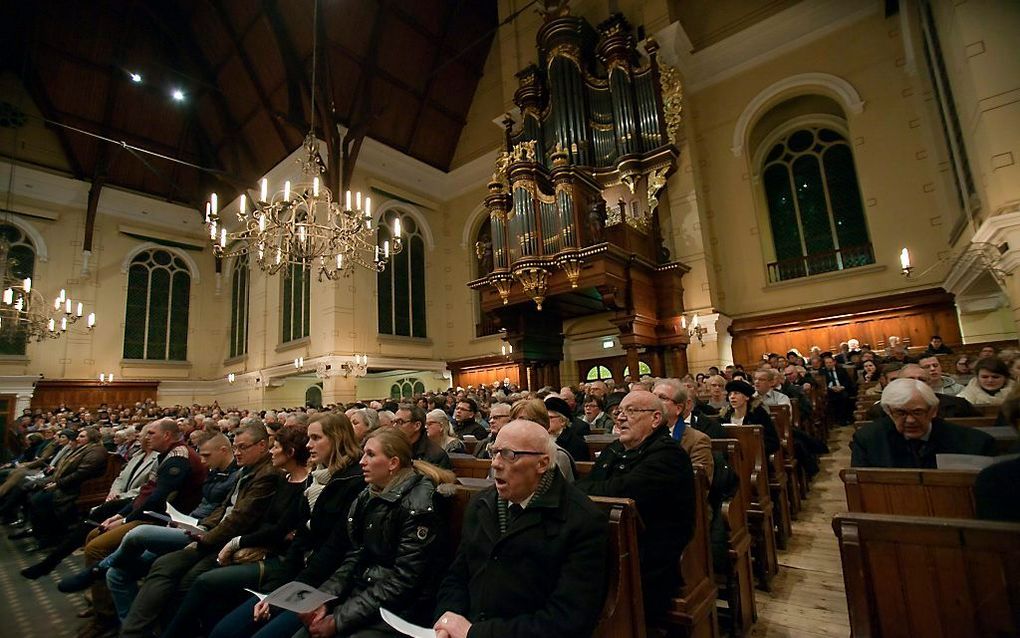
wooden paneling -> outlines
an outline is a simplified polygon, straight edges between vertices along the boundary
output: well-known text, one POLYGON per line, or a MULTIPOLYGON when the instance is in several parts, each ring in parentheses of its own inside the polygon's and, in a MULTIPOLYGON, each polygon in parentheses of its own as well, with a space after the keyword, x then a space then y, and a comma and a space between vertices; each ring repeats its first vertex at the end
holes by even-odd
POLYGON ((102 404, 113 405, 122 404, 126 405, 144 401, 148 399, 156 401, 159 381, 120 381, 104 384, 97 381, 71 380, 40 380, 36 384, 30 407, 49 410, 63 404, 72 409, 76 409, 83 406, 92 409, 96 408, 102 404))
POLYGON ((476 360, 457 362, 450 362, 448 366, 452 373, 452 386, 466 388, 470 386, 490 385, 497 381, 501 383, 508 377, 511 383, 520 386, 521 382, 520 364, 508 361, 503 357, 496 356, 476 360))
POLYGON ((941 289, 923 291, 846 303, 735 320, 731 328, 734 360, 745 364, 760 360, 763 353, 770 352, 784 353, 794 347, 804 354, 815 344, 825 350, 838 348, 838 343, 854 338, 877 349, 884 347, 889 336, 900 336, 908 345, 925 346, 932 335, 939 334, 947 345, 957 347, 962 340, 953 296, 941 289))

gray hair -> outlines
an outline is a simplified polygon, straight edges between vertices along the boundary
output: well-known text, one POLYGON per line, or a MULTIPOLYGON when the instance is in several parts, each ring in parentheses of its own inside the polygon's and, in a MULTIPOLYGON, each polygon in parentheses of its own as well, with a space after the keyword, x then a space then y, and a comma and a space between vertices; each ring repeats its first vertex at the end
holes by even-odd
POLYGON ((256 426, 265 427, 264 423, 259 417, 253 416, 249 416, 240 420, 240 427, 244 428, 251 425, 256 426))
POLYGON ((436 409, 429 411, 426 415, 426 421, 433 420, 440 422, 442 425, 443 431, 446 437, 454 437, 454 435, 448 415, 442 409, 436 409))
POLYGON ((382 410, 377 412, 377 419, 380 426, 390 426, 396 415, 392 411, 386 410, 382 410))
POLYGON ((686 402, 688 397, 686 387, 682 384, 680 380, 673 378, 659 378, 653 385, 652 390, 659 386, 663 386, 669 388, 669 393, 673 402, 682 407, 686 402))
POLYGON ((369 432, 373 431, 379 427, 379 413, 375 409, 369 408, 361 408, 353 411, 353 414, 357 414, 361 416, 365 423, 369 432))
POLYGON ((900 408, 908 403, 916 396, 920 396, 930 408, 938 406, 938 399, 932 389, 922 381, 910 378, 898 378, 889 382, 884 389, 881 396, 881 406, 887 413, 893 409, 900 408))

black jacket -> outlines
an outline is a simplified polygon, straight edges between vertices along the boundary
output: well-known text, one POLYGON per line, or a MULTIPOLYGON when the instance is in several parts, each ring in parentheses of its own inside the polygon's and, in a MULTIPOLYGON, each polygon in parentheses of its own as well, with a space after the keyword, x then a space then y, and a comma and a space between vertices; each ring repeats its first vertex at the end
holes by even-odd
POLYGON ((974 493, 976 508, 976 517, 980 519, 1004 521, 1020 522, 1020 498, 1017 498, 1016 491, 1020 483, 1020 457, 1012 460, 996 463, 984 469, 977 475, 974 486, 974 493))
POLYGON ((571 456, 575 462, 580 461, 591 461, 588 447, 582 435, 579 434, 572 424, 568 424, 561 431, 556 440, 557 445, 566 450, 571 456))
POLYGON ((678 593, 681 578, 677 563, 694 530, 694 474, 689 456, 670 436, 667 427, 658 427, 636 448, 627 451, 618 440, 605 448, 597 459, 591 473, 575 485, 589 495, 629 498, 634 499, 644 527, 638 534, 638 542, 646 616, 650 620, 656 620, 665 610, 670 598, 678 593))
POLYGON ((356 461, 352 461, 348 466, 332 475, 317 499, 314 508, 309 508, 307 498, 302 501, 302 520, 309 522, 300 526, 284 560, 291 573, 297 573, 295 580, 317 587, 323 583, 341 564, 351 546, 345 521, 354 500, 366 488, 361 467, 356 461))
POLYGON ((240 475, 240 470, 236 463, 232 462, 225 470, 209 470, 205 481, 202 486, 202 499, 198 506, 189 514, 198 519, 202 519, 213 511, 230 494, 240 475))
POLYGON ((346 636, 379 621, 379 610, 382 606, 414 623, 429 623, 437 576, 443 557, 438 539, 444 536, 443 519, 436 512, 435 485, 423 475, 413 472, 406 480, 377 495, 368 490, 362 491, 354 501, 347 520, 347 526, 353 549, 348 553, 340 567, 321 588, 324 592, 336 595, 339 601, 332 610, 337 635, 346 636))
MULTIPOLYGON (((766 454, 769 455, 773 454, 780 448, 780 443, 777 431, 768 409, 759 404, 749 404, 742 425, 758 425, 762 427, 766 454)), ((720 418, 723 423, 729 423, 733 412, 732 408, 727 408, 721 413, 720 418)))
POLYGON ((472 435, 477 440, 485 439, 488 435, 487 430, 473 419, 463 421, 454 422, 453 427, 454 433, 458 438, 463 439, 465 435, 472 435))
POLYGON ((413 444, 412 449, 412 460, 423 460, 439 467, 452 470, 452 463, 447 452, 435 443, 426 435, 424 431, 420 431, 418 441, 413 444))
POLYGON ((976 429, 956 425, 943 420, 939 417, 933 418, 929 440, 920 444, 917 452, 897 430, 891 418, 886 415, 858 429, 851 441, 851 467, 862 467, 918 469, 936 469, 936 455, 945 453, 993 456, 995 452, 995 439, 986 433, 976 429))
POLYGON ((595 628, 605 598, 608 527, 606 516, 586 496, 571 485, 550 465, 554 475, 548 491, 530 502, 525 510, 509 524, 505 534, 500 533, 496 487, 489 487, 473 497, 466 510, 460 544, 455 558, 441 585, 436 608, 436 617, 448 611, 463 615, 472 623, 471 638, 530 638, 534 636, 555 636, 559 638, 589 638, 595 628))

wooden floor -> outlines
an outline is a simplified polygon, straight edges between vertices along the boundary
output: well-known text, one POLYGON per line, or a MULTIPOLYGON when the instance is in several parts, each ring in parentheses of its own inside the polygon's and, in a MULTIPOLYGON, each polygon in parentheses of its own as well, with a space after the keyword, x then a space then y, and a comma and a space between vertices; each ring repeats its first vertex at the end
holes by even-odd
POLYGON ((850 631, 839 550, 831 525, 832 515, 846 510, 844 490, 838 475, 840 470, 849 467, 850 456, 848 444, 853 428, 839 428, 832 435, 829 442, 831 453, 821 458, 821 471, 814 481, 797 520, 793 521, 793 533, 787 550, 779 552, 780 572, 774 580, 771 593, 756 591, 758 619, 749 635, 756 637, 818 636, 848 638, 850 631))

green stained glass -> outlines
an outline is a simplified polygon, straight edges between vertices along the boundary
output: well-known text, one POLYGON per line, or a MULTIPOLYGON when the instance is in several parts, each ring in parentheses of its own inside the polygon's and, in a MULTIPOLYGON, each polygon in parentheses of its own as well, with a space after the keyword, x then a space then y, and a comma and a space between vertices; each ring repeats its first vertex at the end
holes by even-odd
POLYGON ((145 358, 145 329, 147 313, 149 269, 143 265, 135 264, 129 268, 125 318, 124 359, 140 359, 145 358))
POLYGON ((848 247, 862 245, 869 242, 862 202, 859 191, 857 178, 850 149, 846 144, 837 144, 828 149, 823 156, 825 173, 837 235, 841 247, 848 247))
POLYGON ((420 236, 413 236, 410 242, 411 280, 411 308, 412 336, 419 337, 426 337, 425 278, 424 258, 425 250, 424 242, 420 236))
MULTIPOLYGON (((410 215, 403 213, 400 217, 404 250, 391 258, 386 267, 377 277, 378 292, 379 333, 422 338, 427 337, 426 330, 425 244, 419 226, 410 215)), ((384 218, 385 223, 381 225, 378 234, 379 246, 388 240, 392 241, 389 227, 398 216, 397 211, 388 211, 384 218)))
POLYGON ((182 270, 173 274, 171 293, 171 308, 169 320, 169 353, 168 360, 183 361, 187 359, 187 339, 190 299, 190 275, 182 270))
POLYGON ((146 341, 146 359, 167 359, 167 328, 169 321, 170 299, 170 272, 163 268, 155 268, 149 271, 149 318, 146 341))

